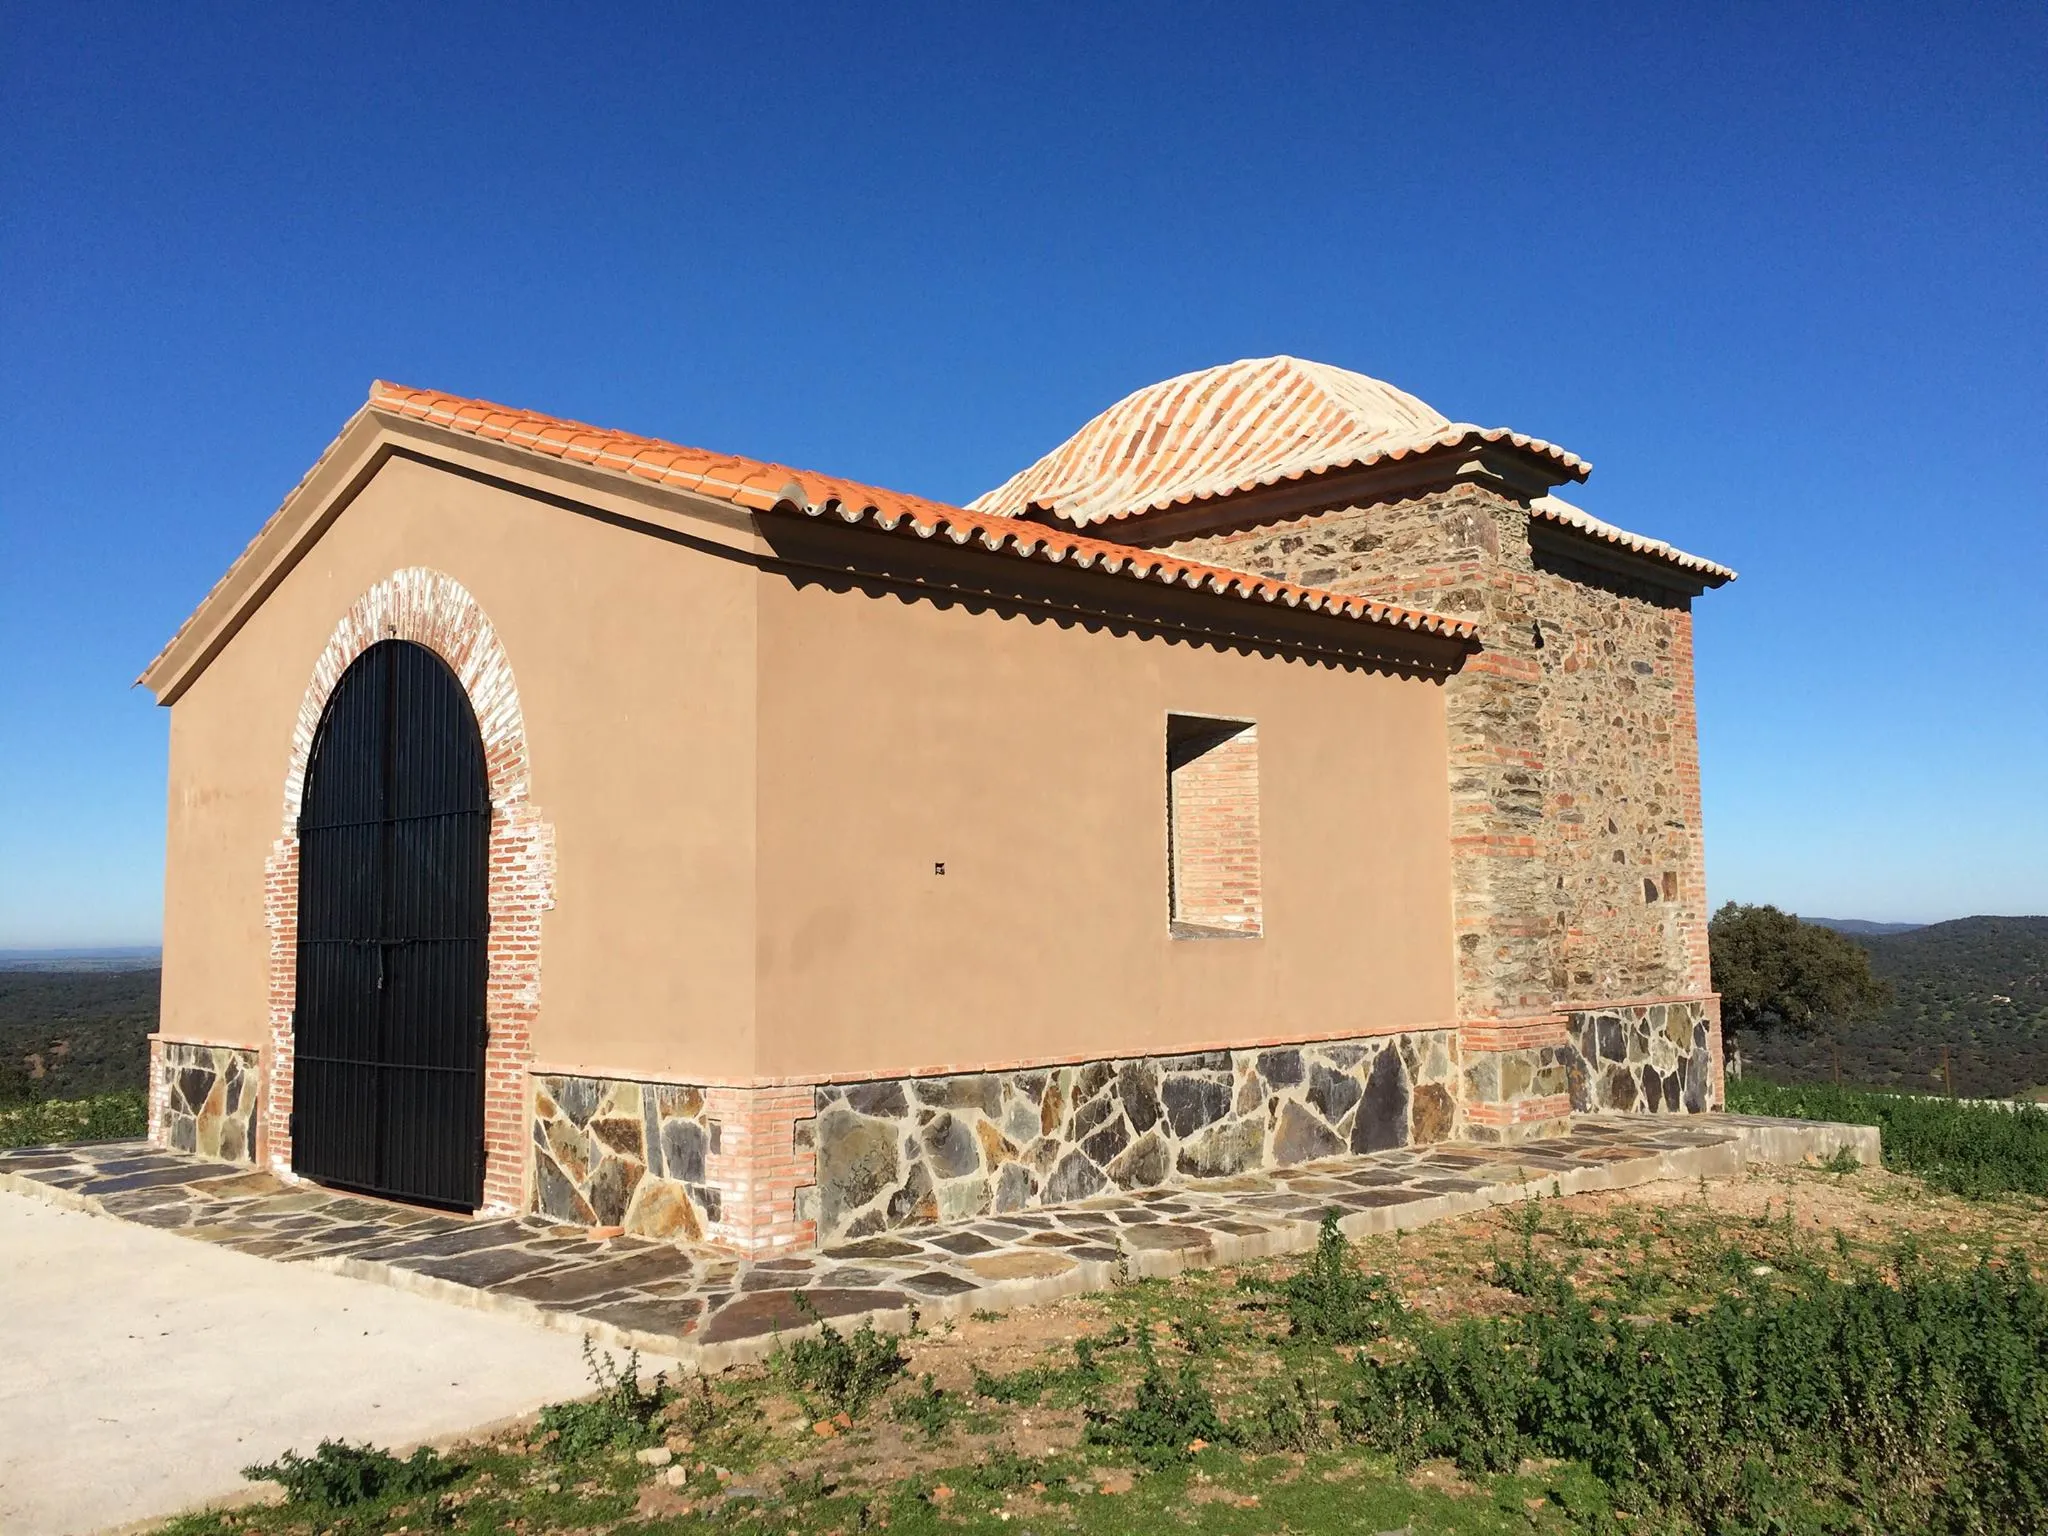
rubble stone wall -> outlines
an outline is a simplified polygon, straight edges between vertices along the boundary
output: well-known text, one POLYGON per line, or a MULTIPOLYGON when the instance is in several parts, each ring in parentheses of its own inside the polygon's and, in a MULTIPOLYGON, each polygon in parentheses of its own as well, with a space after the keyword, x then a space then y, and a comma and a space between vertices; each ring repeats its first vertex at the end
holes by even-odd
POLYGON ((254 1163, 256 1114, 259 1101, 259 1052, 248 1048, 153 1040, 150 1140, 185 1153, 237 1163, 254 1163))
POLYGON ((531 1094, 535 1176, 531 1208, 560 1222, 586 1226, 618 1226, 645 1236, 695 1241, 705 1238, 722 1216, 720 1192, 707 1180, 707 1162, 716 1149, 702 1088, 581 1076, 538 1076, 531 1094))
POLYGON ((806 1203, 821 1243, 970 1216, 1073 1202, 1106 1190, 1155 1187, 1336 1155, 1450 1140, 1461 1133, 1457 1032, 1439 1030, 1331 1042, 1161 1057, 1108 1059, 1049 1068, 822 1086, 816 1091, 817 1184, 806 1203))
POLYGON ((1541 572, 1536 607, 1542 630, 1544 864, 1556 929, 1551 984, 1557 997, 1582 1002, 1707 992, 1705 906, 1690 609, 1684 596, 1588 570, 1570 574, 1541 572))
POLYGON ((1569 1077, 1572 1109, 1579 1112, 1606 1111, 1697 1114, 1716 1107, 1718 1037, 1706 999, 1634 1005, 1578 1011, 1570 1016, 1572 1047, 1569 1077))

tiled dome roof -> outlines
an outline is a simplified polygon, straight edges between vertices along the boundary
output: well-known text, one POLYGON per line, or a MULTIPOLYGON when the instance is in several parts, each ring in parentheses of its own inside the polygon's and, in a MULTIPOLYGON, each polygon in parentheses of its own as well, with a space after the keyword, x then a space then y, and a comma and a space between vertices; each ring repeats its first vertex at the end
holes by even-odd
POLYGON ((1451 422, 1424 402, 1378 379, 1315 362, 1278 355, 1203 369, 1143 388, 1106 410, 1058 448, 1001 486, 968 504, 974 510, 1020 517, 1035 508, 1083 526, 1245 491, 1329 470, 1368 465, 1469 442, 1505 443, 1555 462, 1562 479, 1582 479, 1591 467, 1559 447, 1506 430, 1451 422))

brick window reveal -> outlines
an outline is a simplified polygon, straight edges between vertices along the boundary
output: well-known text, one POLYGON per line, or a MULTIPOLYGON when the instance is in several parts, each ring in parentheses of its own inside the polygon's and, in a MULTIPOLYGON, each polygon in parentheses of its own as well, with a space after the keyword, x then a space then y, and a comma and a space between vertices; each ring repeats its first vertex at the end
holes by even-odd
POLYGON ((1176 937, 1257 936, 1262 925, 1257 733, 1255 723, 1170 714, 1167 725, 1169 886, 1171 930, 1176 937))

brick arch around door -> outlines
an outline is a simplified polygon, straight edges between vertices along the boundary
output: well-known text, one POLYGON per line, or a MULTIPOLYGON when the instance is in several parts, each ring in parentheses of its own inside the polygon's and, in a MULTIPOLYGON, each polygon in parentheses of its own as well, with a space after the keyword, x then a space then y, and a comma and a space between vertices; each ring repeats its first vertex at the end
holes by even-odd
POLYGON ((527 1205, 526 1082, 539 1003, 541 915, 553 905, 553 828, 530 802, 530 762, 522 709, 509 658, 482 608, 460 583, 442 572, 408 567, 364 592, 341 619, 317 660, 296 721, 285 782, 282 831, 267 860, 265 908, 270 940, 269 1014, 261 1158, 274 1172, 293 1177, 291 1118, 297 1077, 293 1017, 298 995, 300 824, 311 757, 329 704, 350 666, 382 640, 407 640, 437 654, 460 685, 478 727, 490 804, 487 963, 484 1003, 482 1209, 513 1212, 527 1205))

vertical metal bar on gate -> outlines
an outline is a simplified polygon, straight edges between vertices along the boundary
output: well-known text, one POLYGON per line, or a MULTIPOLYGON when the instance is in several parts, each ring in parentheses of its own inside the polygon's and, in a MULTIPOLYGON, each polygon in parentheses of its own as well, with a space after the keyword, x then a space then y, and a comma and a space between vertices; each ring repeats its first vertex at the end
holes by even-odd
POLYGON ((370 647, 344 674, 329 701, 310 757, 302 806, 293 1160, 296 1171, 323 1182, 443 1206, 472 1209, 481 1202, 490 804, 480 730, 460 683, 437 654, 395 639, 370 647))

